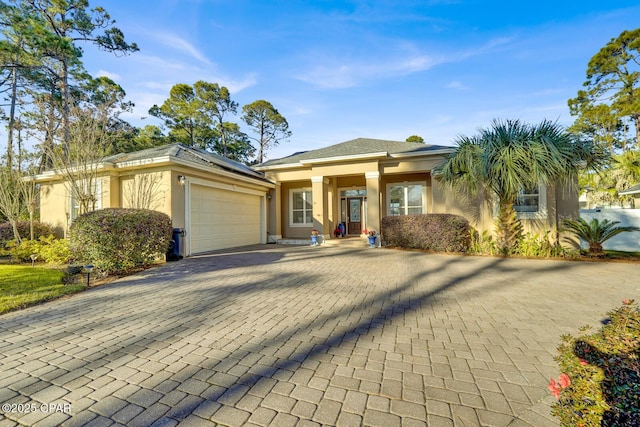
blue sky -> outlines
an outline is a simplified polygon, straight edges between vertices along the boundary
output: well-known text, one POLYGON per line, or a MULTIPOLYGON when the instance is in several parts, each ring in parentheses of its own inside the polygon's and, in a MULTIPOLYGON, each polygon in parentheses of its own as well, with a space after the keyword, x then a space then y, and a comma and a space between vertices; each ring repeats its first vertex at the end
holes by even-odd
MULTIPOLYGON (((520 119, 533 123, 547 118, 568 126, 572 121, 566 102, 581 88, 589 59, 612 38, 639 25, 640 7, 637 1, 572 1, 498 2, 454 0, 398 1, 301 1, 181 0, 90 2, 105 7, 129 41, 136 41, 141 51, 121 58, 84 46, 84 63, 91 75, 108 75, 122 86, 136 106, 133 113, 123 117, 136 126, 161 123, 147 113, 152 104, 162 104, 174 84, 203 80, 227 86, 240 106, 261 98, 270 101, 288 120, 293 137, 266 154, 270 159, 300 151, 313 149, 359 137, 402 140, 415 133, 431 144, 451 145, 459 134, 474 134, 479 127, 487 127, 492 119, 520 119)), ((241 122, 239 115, 231 120, 241 122)))

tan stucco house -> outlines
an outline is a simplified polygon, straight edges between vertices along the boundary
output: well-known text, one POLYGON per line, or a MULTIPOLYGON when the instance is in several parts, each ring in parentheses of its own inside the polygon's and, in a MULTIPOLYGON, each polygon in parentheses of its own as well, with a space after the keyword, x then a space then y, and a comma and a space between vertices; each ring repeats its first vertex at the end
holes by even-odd
MULTIPOLYGON (((470 201, 446 188, 434 178, 434 171, 453 149, 452 147, 397 141, 359 138, 330 146, 268 161, 254 168, 265 173, 265 177, 276 184, 269 203, 269 227, 270 239, 293 238, 308 238, 312 229, 316 229, 327 239, 332 238, 334 229, 342 222, 348 235, 358 235, 365 229, 380 232, 380 220, 387 215, 405 215, 429 213, 447 213, 464 215, 476 229, 492 231, 495 215, 494 207, 482 203, 480 198, 470 201)), ((577 193, 559 191, 542 186, 521 193, 516 208, 526 230, 539 231, 550 230, 564 217, 576 215, 578 210, 577 193)))
MULTIPOLYGON (((267 229, 267 194, 276 186, 260 173, 242 164, 217 155, 180 144, 173 144, 131 153, 120 154, 107 157, 96 167, 97 180, 94 186, 97 197, 96 208, 119 207, 133 207, 154 209, 166 213, 171 217, 174 227, 185 229, 182 253, 188 255, 224 248, 253 244, 266 243, 267 229)), ((52 170, 36 177, 40 185, 40 211, 41 221, 50 223, 66 231, 77 214, 77 204, 60 174, 52 170)))
MULTIPOLYGON (((211 153, 178 144, 107 157, 99 166, 99 200, 95 208, 118 207, 146 207, 167 213, 172 219, 174 227, 185 229, 184 256, 220 249, 260 243, 275 243, 284 239, 308 239, 315 228, 326 239, 334 239, 334 231, 342 223, 347 235, 358 236, 365 229, 380 232, 381 219, 386 216, 431 213, 449 213, 463 215, 479 230, 492 231, 496 211, 479 198, 469 201, 440 184, 434 177, 434 171, 453 147, 373 139, 360 138, 268 161, 252 168, 211 153), (140 199, 150 206, 140 206, 140 199)), ((551 230, 563 218, 576 215, 578 211, 577 191, 568 192, 541 186, 522 193, 516 207, 526 229, 537 231, 551 230)), ((66 185, 56 172, 48 172, 37 177, 41 187, 41 219, 67 230, 75 215, 75 204, 66 185)))

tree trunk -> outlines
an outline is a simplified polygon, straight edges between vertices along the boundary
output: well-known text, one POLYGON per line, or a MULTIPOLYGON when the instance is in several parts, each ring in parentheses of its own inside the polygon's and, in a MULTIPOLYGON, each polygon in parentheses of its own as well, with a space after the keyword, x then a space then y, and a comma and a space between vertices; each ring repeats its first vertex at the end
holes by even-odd
POLYGON ((62 115, 63 137, 63 158, 68 158, 70 146, 70 141, 69 118, 70 114, 69 101, 68 74, 68 61, 65 57, 62 61, 62 75, 61 73, 62 95, 63 111, 62 115))
POLYGON ((522 235, 522 225, 517 217, 517 213, 513 207, 514 202, 511 200, 502 200, 500 202, 498 216, 496 220, 496 240, 502 253, 508 255, 514 252, 518 243, 522 235))
POLYGON ((264 121, 261 122, 260 134, 259 151, 257 160, 259 164, 263 162, 264 150, 264 144, 265 146, 264 137, 264 121))
POLYGON ((603 248, 601 243, 599 242, 590 242, 589 245, 589 254, 592 255, 599 255, 603 253, 603 248))
POLYGON ((22 240, 18 229, 17 223, 17 219, 15 218, 9 218, 9 221, 11 225, 13 230, 14 238, 16 241, 17 245, 20 245, 22 240))
POLYGON ((636 148, 640 150, 640 114, 638 114, 633 116, 634 126, 635 124, 636 138, 636 148))
POLYGON ((17 68, 15 65, 12 69, 12 74, 10 108, 8 127, 7 152, 7 165, 10 170, 12 168, 13 150, 13 133, 15 125, 15 110, 17 95, 17 68))

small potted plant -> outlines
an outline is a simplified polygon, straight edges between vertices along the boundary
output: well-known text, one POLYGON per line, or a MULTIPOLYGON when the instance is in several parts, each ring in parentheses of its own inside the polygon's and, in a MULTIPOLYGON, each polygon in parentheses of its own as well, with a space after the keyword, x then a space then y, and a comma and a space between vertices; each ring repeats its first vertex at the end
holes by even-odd
POLYGON ((317 229, 313 229, 311 232, 311 241, 313 246, 319 245, 318 244, 318 238, 319 232, 317 229))
POLYGON ((364 230, 364 232, 367 236, 369 242, 369 246, 372 247, 376 247, 376 231, 374 230, 364 230))

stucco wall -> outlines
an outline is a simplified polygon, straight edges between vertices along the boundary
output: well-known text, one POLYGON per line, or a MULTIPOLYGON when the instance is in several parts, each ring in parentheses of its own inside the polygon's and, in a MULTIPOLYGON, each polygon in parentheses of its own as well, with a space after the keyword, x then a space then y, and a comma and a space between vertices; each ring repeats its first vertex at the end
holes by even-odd
POLYGON ((301 238, 305 239, 309 237, 313 226, 292 226, 289 224, 290 200, 289 194, 292 189, 307 189, 311 190, 312 184, 310 181, 295 181, 293 182, 283 182, 281 186, 281 205, 282 209, 281 226, 283 237, 288 238, 301 238))
POLYGON ((67 190, 64 184, 60 182, 40 184, 40 220, 44 222, 60 228, 66 234, 68 223, 67 217, 69 209, 70 201, 67 190))

